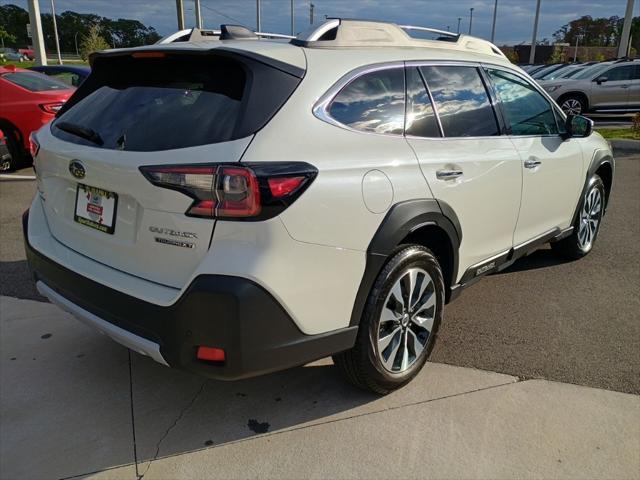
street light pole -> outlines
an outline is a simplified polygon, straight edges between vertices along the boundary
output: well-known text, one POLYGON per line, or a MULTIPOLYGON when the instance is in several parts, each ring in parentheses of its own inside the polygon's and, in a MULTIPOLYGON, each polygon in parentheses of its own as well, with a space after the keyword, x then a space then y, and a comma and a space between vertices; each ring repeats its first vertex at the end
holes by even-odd
POLYGON ((534 65, 535 57, 536 41, 538 25, 541 0, 537 0, 536 11, 535 15, 533 33, 530 54, 529 63, 534 65))
POLYGON ((202 29, 202 20, 201 11, 200 0, 195 0, 195 18, 196 28, 201 29, 202 29))
POLYGON ((295 11, 294 0, 291 0, 291 35, 295 35, 295 11))
POLYGON ((631 28, 633 13, 634 0, 627 0, 627 5, 626 9, 625 16, 622 33, 620 39, 617 58, 621 58, 627 56, 629 49, 631 28))
POLYGON ((491 43, 494 43, 496 26, 497 12, 498 4, 498 0, 495 0, 494 6, 493 19, 492 26, 491 39, 491 43))
POLYGON ((77 35, 78 37, 79 32, 76 32, 74 36, 74 40, 76 51, 77 56, 79 56, 79 52, 77 40, 77 35))
POLYGON ((469 35, 471 35, 472 29, 473 16, 473 12, 474 8, 472 6, 470 9, 470 13, 469 30, 469 35))
POLYGON ((31 27, 32 39, 36 62, 39 65, 47 66, 47 61, 44 43, 44 38, 42 28, 39 4, 39 0, 28 0, 29 14, 29 20, 31 27))
POLYGON ((463 18, 459 17, 458 18, 457 32, 459 35, 460 31, 461 19, 463 18))
POLYGON ((62 61, 59 42, 59 38, 58 34, 56 17, 55 10, 54 0, 51 0, 51 7, 53 23, 54 33, 54 37, 55 41, 58 60, 59 65, 63 65, 62 61))
POLYGON ((259 32, 261 31, 261 7, 260 0, 256 0, 256 31, 259 32))
POLYGON ((184 30, 185 28, 184 9, 183 0, 176 0, 176 8, 177 16, 178 30, 184 30))
POLYGON ((576 63, 577 59, 577 55, 578 51, 579 41, 583 35, 579 34, 577 35, 576 36, 576 44, 574 54, 574 63, 576 63))

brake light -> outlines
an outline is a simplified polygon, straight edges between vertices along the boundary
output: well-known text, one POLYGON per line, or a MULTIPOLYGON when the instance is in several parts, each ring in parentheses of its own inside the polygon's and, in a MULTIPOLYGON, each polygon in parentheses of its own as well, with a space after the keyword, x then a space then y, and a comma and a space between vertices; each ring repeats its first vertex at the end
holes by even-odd
POLYGON ((44 112, 55 115, 62 107, 63 106, 63 102, 54 102, 56 103, 52 103, 40 104, 39 106, 44 112))
POLYGON ((31 155, 34 160, 39 151, 40 147, 39 143, 35 135, 35 132, 31 132, 29 136, 29 150, 31 155))
POLYGON ((191 197, 194 201, 185 214, 191 216, 210 218, 261 220, 275 216, 289 206, 306 189, 318 172, 314 167, 301 162, 287 163, 268 163, 261 164, 237 164, 149 166, 140 168, 142 174, 154 185, 179 191, 191 197))
POLYGON ((200 360, 215 362, 224 362, 226 358, 225 352, 223 349, 212 347, 202 346, 198 346, 196 357, 200 360))

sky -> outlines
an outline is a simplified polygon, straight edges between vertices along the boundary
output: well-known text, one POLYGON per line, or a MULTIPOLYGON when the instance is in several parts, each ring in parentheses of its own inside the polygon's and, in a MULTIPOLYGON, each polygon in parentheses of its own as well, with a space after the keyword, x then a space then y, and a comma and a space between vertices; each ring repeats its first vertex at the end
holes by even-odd
MULTIPOLYGON (((333 17, 375 19, 435 28, 457 30, 458 17, 462 17, 460 31, 468 34, 469 24, 469 9, 474 7, 472 35, 490 39, 494 0, 314 0, 316 24, 327 16, 333 17)), ((175 0, 54 0, 57 14, 69 9, 81 13, 94 13, 105 17, 137 19, 149 26, 153 26, 162 36, 177 30, 175 0)), ((596 17, 624 16, 627 0, 542 0, 537 40, 545 38, 551 39, 554 32, 570 21, 584 15, 596 17)), ((531 42, 536 0, 498 0, 498 10, 495 44, 507 45, 531 42)), ((204 28, 216 28, 222 23, 239 23, 254 29, 256 22, 256 0, 201 0, 204 28)), ((261 0, 262 31, 290 33, 290 0, 261 0)), ((306 30, 309 25, 309 0, 294 0, 296 31, 306 30)), ((186 26, 193 26, 195 22, 194 0, 184 0, 186 26)), ((15 4, 27 9, 27 0, 0 0, 0 4, 15 4)), ((51 13, 50 0, 40 0, 41 13, 51 13)), ((640 15, 640 0, 635 1, 634 16, 640 15)))

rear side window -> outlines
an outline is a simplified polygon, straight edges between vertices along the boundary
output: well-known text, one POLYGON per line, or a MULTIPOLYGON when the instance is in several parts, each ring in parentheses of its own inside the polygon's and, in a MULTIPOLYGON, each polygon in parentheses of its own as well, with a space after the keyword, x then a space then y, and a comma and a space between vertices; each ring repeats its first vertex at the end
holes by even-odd
POLYGON ((402 135, 404 128, 405 102, 404 67, 376 71, 364 74, 346 85, 333 100, 329 108, 329 114, 337 121, 354 129, 369 132, 384 134, 397 134, 402 135))
POLYGON ((426 66, 420 68, 437 108, 445 137, 488 136, 494 136, 500 134, 496 118, 486 90, 478 71, 475 67, 457 66, 426 66))
POLYGON ((407 135, 422 137, 440 137, 440 130, 434 112, 433 106, 420 72, 417 67, 411 67, 406 69, 407 95, 407 107, 405 131, 407 135))
POLYGON ((228 141, 250 135, 263 126, 288 98, 299 82, 298 78, 254 60, 214 55, 176 54, 157 58, 107 57, 96 59, 93 71, 53 124, 52 131, 54 135, 67 141, 105 148, 132 151, 158 151, 185 148, 228 141), (96 133, 104 144, 97 145, 62 128, 63 122, 96 133))
POLYGON ((3 75, 2 78, 14 84, 31 91, 36 92, 61 90, 70 89, 69 85, 41 74, 33 72, 16 72, 3 75))
POLYGON ((516 75, 498 69, 487 69, 488 74, 492 81, 501 103, 512 135, 541 135, 558 134, 558 127, 550 103, 530 84, 516 75))

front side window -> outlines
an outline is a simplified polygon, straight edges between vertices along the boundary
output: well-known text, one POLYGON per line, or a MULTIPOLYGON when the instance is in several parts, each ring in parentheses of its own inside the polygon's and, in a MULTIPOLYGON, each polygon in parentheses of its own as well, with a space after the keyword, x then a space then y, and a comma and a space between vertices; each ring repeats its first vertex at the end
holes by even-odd
POLYGON ((409 67, 406 71, 407 93, 407 110, 405 131, 407 135, 422 137, 440 137, 440 132, 431 101, 425 85, 420 73, 416 67, 409 67))
POLYGON ((606 77, 608 81, 624 81, 633 79, 635 65, 627 65, 613 68, 605 72, 600 75, 602 77, 606 77))
POLYGON ((500 133, 496 118, 486 90, 478 71, 475 67, 459 66, 426 66, 420 68, 437 108, 445 137, 488 136, 494 136, 500 133))
POLYGON ((487 69, 488 74, 492 81, 503 108, 504 113, 512 135, 541 135, 558 134, 558 126, 550 103, 530 84, 516 75, 497 69, 487 69))
POLYGON ((328 111, 331 117, 342 124, 361 131, 385 134, 404 134, 405 101, 404 67, 376 71, 364 74, 351 82, 342 89, 330 104, 328 111))

